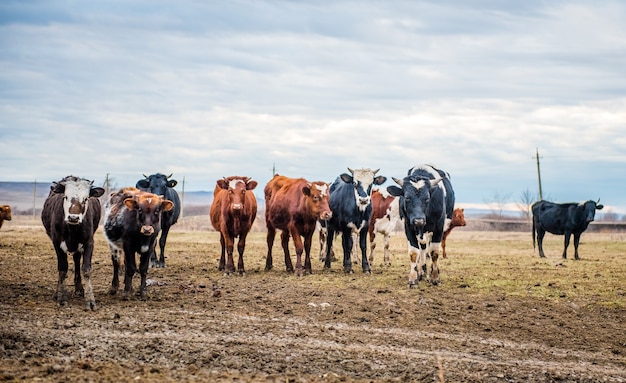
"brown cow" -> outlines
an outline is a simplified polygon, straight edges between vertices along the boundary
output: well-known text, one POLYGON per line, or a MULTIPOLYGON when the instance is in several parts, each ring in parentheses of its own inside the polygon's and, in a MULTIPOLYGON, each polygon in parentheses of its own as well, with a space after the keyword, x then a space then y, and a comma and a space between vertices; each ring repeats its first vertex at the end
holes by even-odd
POLYGON ((8 221, 12 220, 11 211, 11 207, 8 205, 1 205, 0 208, 0 228, 2 227, 3 223, 6 219, 8 221))
POLYGON ((243 255, 245 247, 246 237, 251 228, 257 213, 257 200, 251 191, 259 184, 248 177, 232 176, 218 180, 214 192, 214 198, 210 210, 210 217, 213 227, 220 232, 221 255, 218 270, 224 271, 227 276, 235 271, 233 255, 235 238, 239 237, 237 247, 239 255, 237 269, 241 275, 245 274, 243 255), (227 253, 227 261, 225 256, 227 253))
POLYGON ((464 209, 460 208, 454 208, 453 215, 451 221, 447 224, 443 234, 442 243, 441 242, 443 258, 447 258, 447 255, 445 249, 446 238, 450 233, 453 228, 460 226, 466 226, 466 222, 464 216, 464 209))
POLYGON ((311 273, 310 248, 318 219, 327 220, 331 218, 332 214, 328 204, 329 190, 329 185, 323 181, 310 182, 302 178, 295 179, 279 175, 275 175, 265 187, 267 239, 268 250, 265 270, 269 271, 273 267, 272 250, 274 240, 277 229, 281 230, 281 243, 284 251, 286 270, 290 272, 294 271, 289 252, 288 243, 290 235, 293 239, 297 257, 295 274, 311 273), (304 268, 302 262, 302 254, 304 250, 305 254, 304 268))
POLYGON ((376 246, 375 238, 377 232, 383 234, 384 254, 384 265, 391 265, 389 248, 390 236, 394 230, 398 221, 400 220, 399 211, 398 199, 390 195, 383 189, 379 190, 377 189, 372 192, 371 198, 372 208, 372 214, 370 219, 368 233, 369 231, 370 249, 370 263, 373 263, 375 257, 373 257, 376 246))

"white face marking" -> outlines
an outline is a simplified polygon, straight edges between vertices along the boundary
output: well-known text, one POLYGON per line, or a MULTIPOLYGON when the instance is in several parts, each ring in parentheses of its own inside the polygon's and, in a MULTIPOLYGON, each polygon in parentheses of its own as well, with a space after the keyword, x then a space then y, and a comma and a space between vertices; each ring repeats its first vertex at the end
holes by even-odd
POLYGON ((230 180, 228 187, 231 189, 236 189, 238 183, 243 183, 245 184, 243 180, 239 179, 232 179, 234 180, 230 180))
POLYGON ((78 218, 78 223, 82 222, 85 213, 87 212, 89 195, 91 187, 91 182, 86 180, 82 180, 78 181, 68 181, 65 183, 64 202, 63 201, 65 219, 67 222, 70 215, 74 218, 78 218), (70 214, 70 209, 73 203, 79 203, 84 206, 82 213, 74 213, 70 214))
POLYGON ((415 182, 412 181, 410 182, 413 187, 417 189, 420 189, 424 187, 425 185, 425 180, 420 179, 419 181, 415 182))
POLYGON ((316 189, 320 191, 321 195, 323 196, 327 195, 328 191, 328 185, 323 185, 315 184, 316 189))

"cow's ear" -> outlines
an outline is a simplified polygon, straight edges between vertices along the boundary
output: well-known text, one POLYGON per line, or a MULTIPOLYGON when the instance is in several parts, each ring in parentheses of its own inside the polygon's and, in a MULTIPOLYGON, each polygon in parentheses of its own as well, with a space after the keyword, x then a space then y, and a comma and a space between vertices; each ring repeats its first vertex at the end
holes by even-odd
POLYGON ((349 184, 353 183, 353 177, 346 173, 344 173, 340 175, 341 180, 346 183, 350 183, 349 184))
POLYGON ((150 184, 148 180, 144 179, 140 180, 139 180, 136 185, 139 188, 145 189, 149 188, 150 184))
POLYGON ((246 188, 247 190, 251 190, 255 189, 258 185, 258 182, 253 180, 252 181, 248 181, 246 184, 246 188))
POLYGON ((95 198, 101 197, 104 193, 105 192, 104 188, 100 187, 92 187, 90 190, 90 197, 97 197, 95 198))
POLYGON ((597 204, 596 207, 597 210, 602 210, 604 206, 601 204, 597 204))
POLYGON ((381 185, 386 182, 387 178, 384 176, 378 176, 374 178, 374 184, 377 185, 381 185))
POLYGON ((219 179, 217 182, 217 184, 221 189, 228 190, 229 187, 228 184, 225 179, 219 179))
POLYGON ((403 191, 400 187, 393 185, 391 185, 387 187, 387 190, 389 194, 395 197, 398 197, 403 196, 403 191))
POLYGON ((175 180, 168 180, 167 185, 168 187, 173 188, 177 185, 177 181, 175 180))
POLYGON ((54 182, 52 186, 51 184, 51 191, 55 192, 53 193, 57 193, 61 194, 64 193, 65 187, 65 185, 61 183, 54 182))
POLYGON ((311 195, 311 190, 310 186, 307 185, 302 187, 302 191, 304 195, 309 196, 311 195))
POLYGON ((163 200, 161 204, 161 207, 162 211, 169 211, 173 209, 174 205, 172 201, 168 200, 163 200))
POLYGON ((130 210, 135 210, 137 207, 137 203, 134 198, 126 198, 124 201, 125 206, 130 210))

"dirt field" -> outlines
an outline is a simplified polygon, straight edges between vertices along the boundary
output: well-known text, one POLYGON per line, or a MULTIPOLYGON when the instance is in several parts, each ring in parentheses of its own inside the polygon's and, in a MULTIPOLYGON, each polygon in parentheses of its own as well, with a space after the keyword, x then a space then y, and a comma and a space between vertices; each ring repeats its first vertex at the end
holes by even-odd
POLYGON ((562 237, 548 236, 545 246, 548 259, 540 259, 533 251, 530 233, 453 232, 448 243, 449 258, 441 262, 442 284, 434 287, 422 281, 416 289, 408 289, 406 243, 401 233, 392 238, 393 266, 381 267, 382 252, 378 251, 372 276, 362 274, 358 265, 354 274, 345 275, 337 262, 329 272, 317 259, 318 244, 314 244, 314 275, 302 277, 287 274, 276 242, 273 271, 263 271, 266 249, 264 233, 255 233, 247 244, 245 276, 224 276, 218 272, 219 241, 216 232, 185 231, 182 225, 170 234, 166 269, 149 269, 149 298, 142 300, 107 295, 112 269, 102 230, 97 231, 93 278, 98 310, 85 312, 83 298, 73 297, 67 306, 58 308, 52 299, 57 276, 55 255, 42 227, 20 225, 19 218, 3 226, 0 234, 0 380, 81 382, 85 381, 352 382, 626 382, 626 237, 622 234, 582 234, 581 261, 561 260, 562 237))

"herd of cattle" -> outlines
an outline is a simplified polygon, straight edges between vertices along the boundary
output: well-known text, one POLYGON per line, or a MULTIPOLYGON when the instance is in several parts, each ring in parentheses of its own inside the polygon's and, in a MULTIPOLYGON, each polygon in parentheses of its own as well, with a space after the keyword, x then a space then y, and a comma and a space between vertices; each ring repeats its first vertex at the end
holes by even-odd
MULTIPOLYGON (((373 188, 386 182, 387 178, 377 174, 379 170, 349 168, 332 183, 275 175, 264 188, 267 237, 266 272, 273 267, 272 249, 277 229, 281 231, 281 242, 286 270, 297 275, 311 274, 311 246, 314 233, 320 233, 320 259, 328 269, 334 259, 333 238, 340 233, 343 253, 343 271, 351 274, 353 263, 360 264, 364 273, 371 273, 376 233, 384 234, 384 263, 389 264, 389 236, 400 219, 403 223, 408 245, 410 264, 408 281, 411 288, 426 277, 435 285, 440 282, 439 255, 446 257, 445 241, 452 228, 466 225, 462 209, 455 208, 455 193, 448 173, 431 165, 420 165, 410 169, 404 178, 392 178, 395 183, 385 189, 373 188), (294 269, 289 248, 290 237, 296 252, 296 263, 294 269), (367 235, 370 239, 370 258, 367 257, 367 235), (430 271, 426 266, 430 259, 430 271)), ((134 187, 126 187, 109 194, 104 205, 104 234, 110 249, 114 272, 109 293, 116 294, 119 287, 119 271, 124 272, 124 295, 128 298, 133 293, 132 280, 135 273, 140 275, 139 296, 146 295, 146 280, 149 267, 165 267, 165 246, 169 230, 178 220, 181 208, 179 196, 174 188, 178 182, 158 173, 139 180, 134 187), (156 246, 158 233, 160 252, 157 259, 156 246), (135 257, 139 253, 139 268, 135 257)), ((103 188, 94 186, 92 181, 73 176, 68 176, 53 184, 43 207, 41 218, 47 234, 52 241, 57 256, 58 280, 54 299, 60 305, 66 304, 68 299, 65 283, 68 270, 68 254, 73 257, 75 266, 74 285, 76 295, 84 296, 87 308, 95 310, 96 304, 90 280, 94 235, 100 221, 102 208, 99 199, 105 192, 103 188)), ((217 180, 210 212, 211 223, 220 234, 221 254, 218 269, 226 274, 245 274, 244 259, 246 240, 257 214, 257 202, 253 191, 259 184, 247 176, 232 176, 217 180), (234 246, 237 238, 238 266, 234 265, 234 246)), ((537 235, 540 256, 544 257, 542 241, 546 231, 555 234, 565 235, 564 259, 570 236, 574 234, 575 258, 579 260, 578 247, 581 234, 594 218, 595 210, 604 206, 592 201, 576 204, 557 204, 540 200, 532 206, 533 220, 533 246, 537 235)), ((11 208, 4 204, 1 208, 0 228, 3 220, 11 220, 11 208)))

